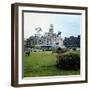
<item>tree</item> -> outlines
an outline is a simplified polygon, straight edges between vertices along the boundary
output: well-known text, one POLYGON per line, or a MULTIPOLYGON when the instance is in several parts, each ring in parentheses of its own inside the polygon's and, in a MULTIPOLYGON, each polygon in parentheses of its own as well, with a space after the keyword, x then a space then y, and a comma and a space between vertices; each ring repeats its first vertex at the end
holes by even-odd
POLYGON ((35 27, 36 33, 37 34, 35 35, 40 36, 40 31, 41 33, 42 29, 41 27, 37 27, 36 29, 35 27))
POLYGON ((36 29, 35 27, 36 32, 37 42, 38 45, 39 43, 39 39, 41 35, 40 33, 42 30, 42 28, 41 27, 37 27, 36 29))
POLYGON ((63 40, 64 45, 68 48, 80 47, 80 35, 76 36, 78 37, 70 36, 69 38, 65 37, 64 42, 63 40))

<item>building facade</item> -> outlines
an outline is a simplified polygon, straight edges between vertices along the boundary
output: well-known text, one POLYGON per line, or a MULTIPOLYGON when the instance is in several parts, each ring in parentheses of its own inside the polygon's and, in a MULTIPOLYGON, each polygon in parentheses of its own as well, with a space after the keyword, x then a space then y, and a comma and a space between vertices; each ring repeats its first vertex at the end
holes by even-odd
POLYGON ((44 47, 58 47, 65 48, 65 46, 63 44, 63 38, 61 36, 61 32, 56 33, 58 34, 54 33, 54 26, 51 24, 48 32, 47 32, 42 36, 41 37, 37 36, 37 44, 35 44, 42 47, 46 46, 44 47))

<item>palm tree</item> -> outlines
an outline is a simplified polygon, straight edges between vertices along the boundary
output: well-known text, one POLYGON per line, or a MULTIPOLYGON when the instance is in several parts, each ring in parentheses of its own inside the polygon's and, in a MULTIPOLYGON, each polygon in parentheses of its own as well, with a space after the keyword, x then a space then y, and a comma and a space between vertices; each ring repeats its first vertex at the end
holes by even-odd
POLYGON ((41 27, 37 27, 36 29, 35 27, 37 39, 37 44, 39 44, 39 37, 41 36, 40 31, 41 33, 42 29, 41 27))
POLYGON ((41 27, 36 27, 38 28, 35 28, 37 35, 40 36, 40 31, 41 33, 42 29, 41 27))

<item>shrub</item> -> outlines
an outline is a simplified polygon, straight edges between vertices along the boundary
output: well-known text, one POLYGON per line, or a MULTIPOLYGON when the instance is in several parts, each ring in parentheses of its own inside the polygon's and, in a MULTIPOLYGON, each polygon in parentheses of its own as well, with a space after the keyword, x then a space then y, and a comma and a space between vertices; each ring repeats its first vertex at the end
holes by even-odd
POLYGON ((63 48, 65 49, 60 48, 59 47, 56 51, 56 53, 61 54, 61 53, 65 53, 66 52, 70 50, 66 48, 63 48))
POLYGON ((58 55, 57 62, 57 67, 63 69, 69 70, 70 69, 74 69, 75 70, 80 69, 80 55, 76 53, 68 53, 66 54, 58 55))
POLYGON ((52 51, 52 48, 47 48, 46 51, 52 51))
POLYGON ((25 51, 25 54, 29 56, 30 55, 30 51, 25 51))
POLYGON ((73 48, 73 51, 76 51, 76 48, 73 48))

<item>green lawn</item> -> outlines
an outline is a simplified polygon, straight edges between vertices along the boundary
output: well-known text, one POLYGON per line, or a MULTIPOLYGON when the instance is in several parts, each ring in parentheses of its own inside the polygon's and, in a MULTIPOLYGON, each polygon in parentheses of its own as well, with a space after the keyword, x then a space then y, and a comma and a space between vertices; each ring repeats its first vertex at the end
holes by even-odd
POLYGON ((63 75, 79 75, 80 74, 80 70, 76 71, 72 70, 63 70, 59 69, 55 66, 56 64, 56 55, 54 52, 53 55, 51 51, 47 51, 45 52, 31 52, 31 55, 29 56, 24 56, 24 77, 32 77, 47 76, 51 76, 60 75, 58 76, 63 75))

